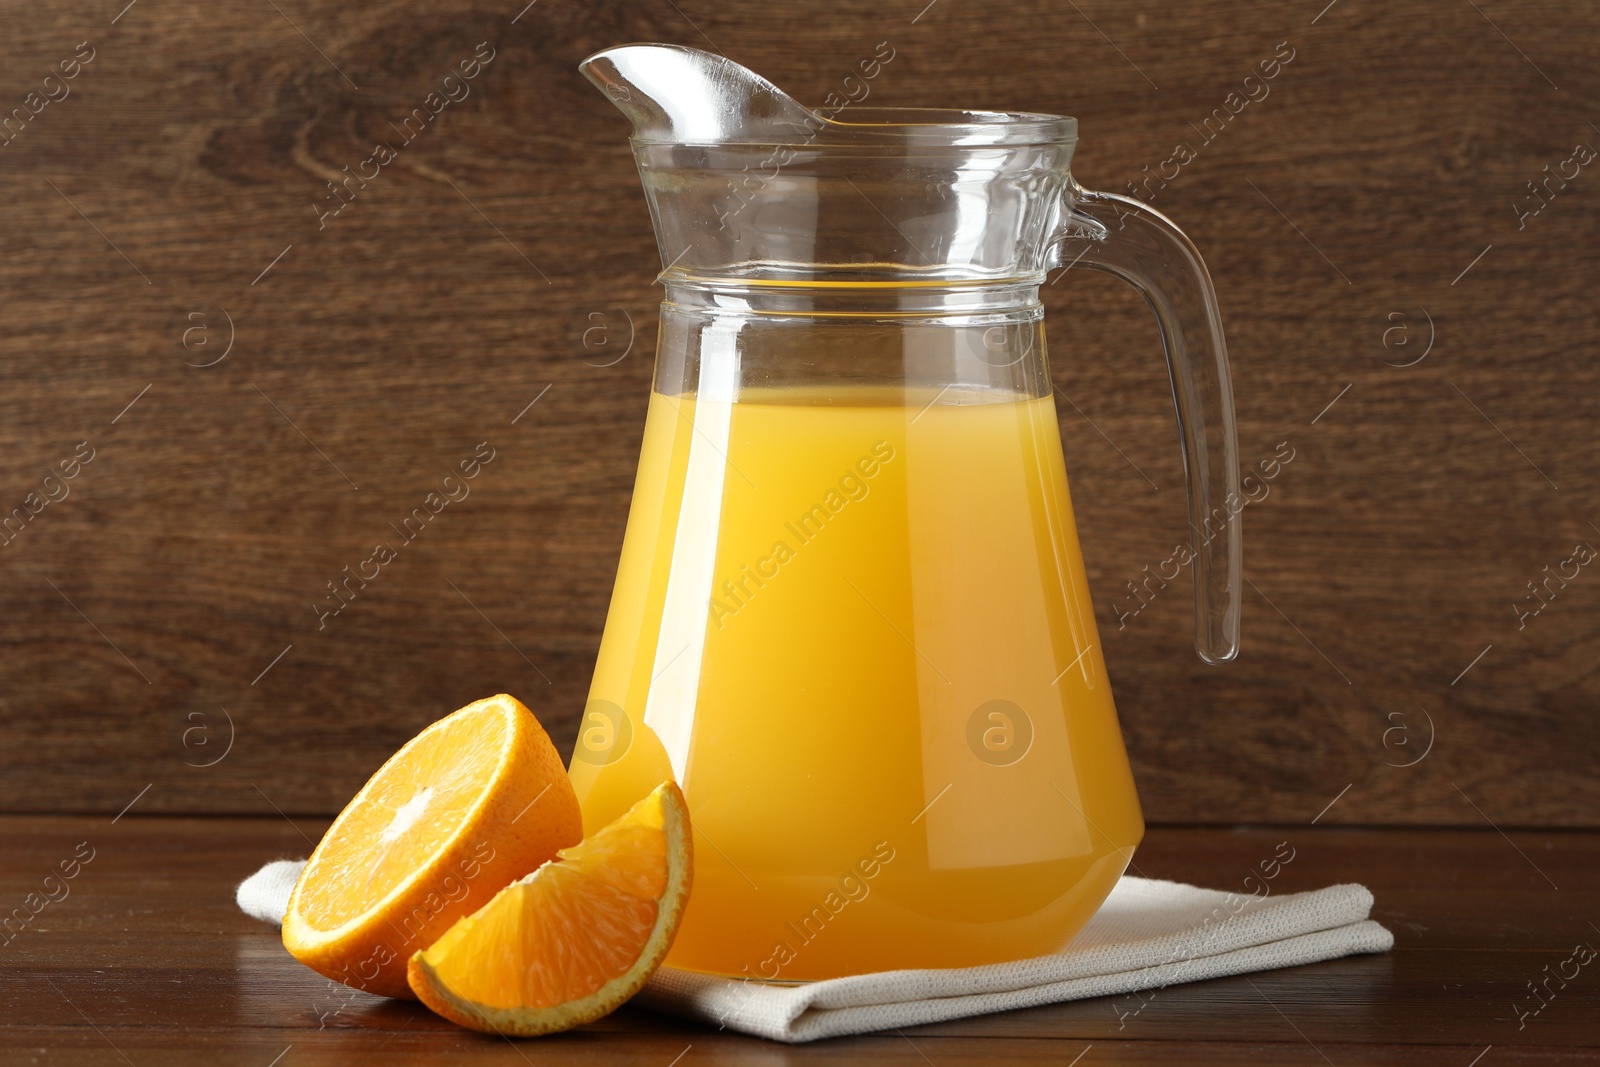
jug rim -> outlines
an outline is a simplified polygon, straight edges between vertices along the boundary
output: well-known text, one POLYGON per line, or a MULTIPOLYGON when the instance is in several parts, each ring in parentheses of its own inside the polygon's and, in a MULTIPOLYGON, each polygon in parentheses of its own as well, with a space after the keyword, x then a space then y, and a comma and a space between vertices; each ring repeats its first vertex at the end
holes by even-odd
POLYGON ((736 144, 781 147, 892 143, 953 147, 1073 145, 1077 138, 1077 118, 1045 113, 918 107, 848 107, 833 113, 849 115, 843 119, 819 114, 809 123, 796 129, 794 138, 776 138, 768 131, 748 138, 690 139, 635 134, 630 140, 636 145, 663 145, 702 147, 736 144))

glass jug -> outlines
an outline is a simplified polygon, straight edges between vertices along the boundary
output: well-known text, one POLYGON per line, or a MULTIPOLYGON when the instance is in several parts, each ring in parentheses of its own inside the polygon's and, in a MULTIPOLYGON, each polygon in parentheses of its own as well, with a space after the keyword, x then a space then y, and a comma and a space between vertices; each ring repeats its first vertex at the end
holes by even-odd
POLYGON ((580 68, 634 123, 633 147, 665 266, 656 373, 616 586, 570 772, 591 833, 669 776, 684 788, 694 825, 695 886, 669 965, 765 981, 809 980, 889 969, 967 966, 1036 956, 1064 948, 1108 895, 1142 838, 1143 822, 1109 689, 1070 503, 1037 292, 1049 269, 1068 263, 1110 271, 1140 288, 1158 318, 1172 382, 1188 479, 1200 657, 1215 664, 1237 653, 1240 563, 1235 428, 1224 344, 1213 288, 1197 250, 1169 220, 1135 200, 1083 190, 1070 175, 1076 120, 1048 115, 851 108, 831 119, 806 110, 759 76, 719 56, 672 45, 629 45, 595 54, 580 68))

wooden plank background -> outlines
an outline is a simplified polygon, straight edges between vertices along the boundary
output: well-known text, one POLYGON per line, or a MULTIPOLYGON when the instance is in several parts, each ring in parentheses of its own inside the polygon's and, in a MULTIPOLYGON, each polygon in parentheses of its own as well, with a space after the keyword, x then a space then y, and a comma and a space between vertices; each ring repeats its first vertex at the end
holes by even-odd
POLYGON ((436 716, 497 689, 520 694, 569 747, 593 663, 622 534, 650 379, 658 262, 620 117, 573 69, 588 52, 623 41, 660 40, 717 48, 817 103, 883 41, 896 55, 871 86, 873 104, 1029 109, 1080 117, 1079 179, 1115 190, 1160 164, 1281 45, 1295 57, 1152 201, 1187 227, 1214 271, 1231 343, 1245 465, 1288 443, 1295 456, 1246 515, 1245 652, 1224 670, 1194 658, 1188 590, 1169 587, 1118 629, 1125 585, 1185 537, 1176 436, 1153 323, 1133 292, 1108 277, 1074 271, 1045 289, 1068 460, 1109 664, 1148 819, 1155 822, 1310 821, 1327 823, 1600 825, 1600 567, 1581 567, 1533 617, 1527 584, 1599 540, 1599 165, 1573 163, 1576 145, 1600 146, 1599 12, 1541 0, 1419 4, 988 0, 713 4, 702 0, 325 5, 96 0, 43 7, 10 4, 0 45, 0 115, 14 116, 0 151, 0 512, 47 503, 0 548, 0 810, 212 812, 334 812, 391 749, 436 716), (470 488, 320 632, 315 603, 482 441, 494 454, 470 488), (327 182, 351 171, 483 41, 493 56, 470 87, 333 218, 327 182))

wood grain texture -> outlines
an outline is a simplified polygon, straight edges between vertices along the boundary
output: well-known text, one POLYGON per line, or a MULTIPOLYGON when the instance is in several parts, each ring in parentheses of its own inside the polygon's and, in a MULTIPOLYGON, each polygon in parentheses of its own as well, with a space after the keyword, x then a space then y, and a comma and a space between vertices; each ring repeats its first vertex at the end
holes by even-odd
POLYGON ((1323 1063, 1349 1063, 1466 1064, 1492 1044, 1494 1063, 1591 1062, 1599 1047, 1600 981, 1585 968, 1520 1028, 1513 1005, 1533 1003, 1524 985, 1567 958, 1576 942, 1600 943, 1586 919, 1600 910, 1600 834, 1570 831, 1521 832, 1506 839, 1491 830, 1157 830, 1135 860, 1144 874, 1245 892, 1244 879, 1287 838, 1295 851, 1272 884, 1275 893, 1359 880, 1375 894, 1374 917, 1396 933, 1391 953, 1160 989, 1141 998, 1101 998, 790 1048, 628 1008, 576 1032, 513 1045, 457 1029, 420 1007, 346 990, 297 965, 284 951, 275 930, 239 914, 232 901, 233 883, 270 857, 300 855, 326 824, 315 820, 138 817, 0 817, 0 903, 12 908, 37 888, 44 874, 87 842, 95 851, 66 894, 0 947, 0 1047, 15 1056, 26 1048, 43 1063, 122 1062, 266 1064, 292 1045, 284 1064, 454 1062, 510 1064, 623 1063, 662 1067, 692 1045, 683 1063, 891 1062, 895 1063, 1070 1062, 1092 1044, 1086 1063, 1323 1063))
POLYGON ((1598 12, 1542 0, 1435 6, 1100 3, 621 2, 516 4, 211 5, 100 0, 10 18, 0 49, 0 115, 20 106, 87 40, 94 58, 0 150, 0 509, 8 515, 85 441, 95 458, 0 551, 0 810, 115 812, 149 784, 139 811, 332 813, 402 740, 439 715, 496 689, 518 693, 569 746, 603 624, 648 397, 658 262, 620 116, 573 69, 589 51, 630 39, 715 46, 809 100, 822 100, 882 40, 897 54, 873 85, 874 104, 1028 109, 1079 115, 1082 182, 1120 191, 1190 141, 1197 157, 1151 199, 1189 230, 1214 272, 1229 333, 1246 466, 1288 441, 1296 456, 1246 514, 1245 653, 1227 669, 1206 669, 1192 654, 1186 574, 1119 629, 1130 581, 1186 536, 1172 410, 1153 324, 1132 290, 1078 271, 1045 288, 1068 461, 1110 670, 1147 815, 1153 822, 1288 821, 1338 822, 1596 826, 1599 821, 1600 575, 1585 569, 1519 630, 1526 583, 1585 543, 1598 544, 1600 173, 1586 167, 1520 225, 1514 205, 1596 131, 1598 12), (496 458, 382 575, 321 632, 313 605, 482 441, 496 458), (482 41, 495 51, 466 100, 452 104, 332 220, 326 183, 361 162, 482 41), (1283 41, 1295 57, 1207 143, 1201 125, 1283 41))

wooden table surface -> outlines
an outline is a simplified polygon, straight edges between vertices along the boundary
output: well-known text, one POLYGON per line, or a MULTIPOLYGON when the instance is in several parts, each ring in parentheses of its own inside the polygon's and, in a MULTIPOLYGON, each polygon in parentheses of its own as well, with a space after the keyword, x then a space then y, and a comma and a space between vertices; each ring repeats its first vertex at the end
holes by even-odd
POLYGON ((1600 961, 1562 983, 1576 946, 1600 946, 1600 833, 1581 831, 1408 830, 1299 827, 1153 829, 1135 861, 1139 873, 1239 891, 1255 864, 1287 839, 1296 852, 1271 885, 1281 893, 1358 880, 1376 895, 1375 917, 1396 933, 1393 952, 1165 989, 1140 998, 1103 998, 801 1046, 785 1046, 626 1008, 603 1021, 572 1033, 515 1044, 456 1029, 415 1004, 382 1000, 336 986, 290 960, 272 928, 244 917, 233 906, 233 884, 268 858, 302 856, 326 824, 306 819, 144 817, 134 813, 119 818, 0 816, 0 905, 8 914, 65 861, 76 874, 22 929, 0 934, 0 1063, 296 1066, 314 1064, 482 1063, 695 1065, 830 1060, 945 1065, 979 1062, 1122 1063, 1406 1063, 1474 1065, 1592 1061, 1600 1057, 1600 961), (1530 981, 1550 991, 1534 1001, 1530 981))

